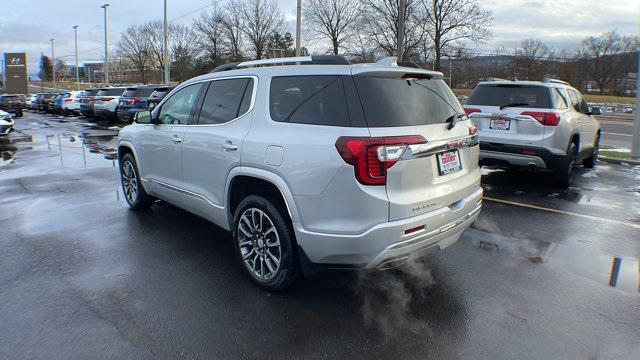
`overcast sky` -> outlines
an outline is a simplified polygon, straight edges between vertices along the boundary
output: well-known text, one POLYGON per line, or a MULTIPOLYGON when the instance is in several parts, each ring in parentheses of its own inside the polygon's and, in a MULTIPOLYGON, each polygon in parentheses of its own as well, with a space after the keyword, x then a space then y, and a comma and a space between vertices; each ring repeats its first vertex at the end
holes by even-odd
MULTIPOLYGON (((629 35, 638 34, 640 26, 640 0, 482 0, 482 5, 494 14, 493 39, 476 46, 480 49, 512 48, 523 38, 540 38, 552 47, 570 49, 575 48, 582 38, 615 29, 622 34, 629 35)), ((0 53, 27 51, 29 58, 30 73, 37 73, 39 53, 51 54, 50 38, 55 38, 56 57, 63 57, 68 63, 74 63, 73 50, 73 25, 79 25, 80 61, 100 59, 103 52, 103 11, 100 6, 105 0, 71 0, 55 1, 33 0, 0 0, 0 53)), ((129 25, 163 18, 163 0, 109 0, 109 30, 110 44, 115 44, 120 33, 129 25)), ((169 0, 169 18, 173 19, 212 3, 212 0, 169 0)), ((296 0, 277 0, 284 15, 289 31, 294 32, 296 0)), ((176 19, 176 23, 189 24, 200 12, 176 19)), ((223 4, 228 0, 223 0, 219 2, 223 4)))

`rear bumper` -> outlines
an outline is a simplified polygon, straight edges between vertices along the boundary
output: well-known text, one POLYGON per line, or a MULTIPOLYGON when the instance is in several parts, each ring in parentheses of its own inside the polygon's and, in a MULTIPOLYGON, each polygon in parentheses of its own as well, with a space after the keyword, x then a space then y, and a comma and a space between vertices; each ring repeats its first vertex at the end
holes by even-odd
POLYGON ((117 118, 117 113, 106 109, 95 109, 94 107, 94 113, 96 117, 106 118, 109 119, 113 119, 117 118))
POLYGON ((483 190, 478 188, 468 196, 452 205, 417 216, 376 225, 361 234, 351 235, 334 234, 311 232, 298 227, 295 230, 300 247, 311 262, 332 267, 340 267, 374 269, 373 268, 384 270, 395 267, 439 249, 443 249, 457 241, 465 229, 469 227, 478 216, 480 212, 483 190), (423 229, 406 234, 405 230, 423 227, 423 229))
POLYGON ((514 145, 508 145, 488 143, 480 143, 480 165, 495 165, 525 167, 531 167, 539 169, 554 169, 560 166, 566 160, 566 155, 552 153, 549 149, 535 147, 514 145))

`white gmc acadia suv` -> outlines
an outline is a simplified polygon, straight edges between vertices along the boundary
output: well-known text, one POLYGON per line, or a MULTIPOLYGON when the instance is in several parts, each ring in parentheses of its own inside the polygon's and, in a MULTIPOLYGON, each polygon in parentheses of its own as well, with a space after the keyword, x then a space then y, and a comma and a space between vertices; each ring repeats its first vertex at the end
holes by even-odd
POLYGON ((133 209, 149 208, 156 198, 176 205, 231 231, 239 261, 254 282, 269 290, 284 289, 303 275, 320 267, 367 269, 389 269, 454 243, 479 215, 482 197, 476 128, 467 118, 461 106, 438 72, 425 71, 410 63, 351 64, 339 56, 312 56, 308 57, 263 60, 224 65, 207 74, 180 84, 150 112, 138 112, 134 123, 120 131, 118 146, 122 185, 126 200, 133 209))
POLYGON ((525 167, 538 170, 552 171, 558 184, 565 188, 569 186, 574 167, 579 160, 587 168, 594 168, 597 159, 600 137, 600 127, 598 122, 592 115, 599 114, 599 108, 590 109, 580 92, 561 80, 547 79, 542 82, 536 81, 509 81, 505 80, 482 82, 478 84, 464 106, 466 112, 478 127, 480 146, 480 164, 487 164, 525 167))

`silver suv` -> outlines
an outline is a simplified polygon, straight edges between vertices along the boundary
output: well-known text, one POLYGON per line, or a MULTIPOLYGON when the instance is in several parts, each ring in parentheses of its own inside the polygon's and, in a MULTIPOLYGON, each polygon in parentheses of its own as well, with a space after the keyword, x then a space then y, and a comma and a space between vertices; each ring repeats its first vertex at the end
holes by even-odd
POLYGON ((151 112, 138 112, 134 123, 120 131, 118 146, 122 185, 128 204, 135 210, 150 207, 156 198, 174 204, 231 231, 239 260, 253 281, 269 290, 283 289, 303 275, 324 267, 363 269, 388 269, 454 243, 479 214, 482 196, 476 130, 451 91, 442 80, 442 74, 390 63, 353 65, 339 56, 312 56, 228 64, 179 85, 151 112))
POLYGON ((552 171, 558 184, 565 188, 569 186, 574 167, 579 160, 587 168, 594 168, 597 159, 600 137, 600 127, 598 122, 592 115, 599 114, 599 108, 590 109, 580 92, 563 81, 552 79, 541 81, 509 81, 505 80, 484 82, 479 83, 465 105, 465 111, 478 127, 481 152, 480 156, 481 164, 489 164, 526 167, 531 169, 552 171))

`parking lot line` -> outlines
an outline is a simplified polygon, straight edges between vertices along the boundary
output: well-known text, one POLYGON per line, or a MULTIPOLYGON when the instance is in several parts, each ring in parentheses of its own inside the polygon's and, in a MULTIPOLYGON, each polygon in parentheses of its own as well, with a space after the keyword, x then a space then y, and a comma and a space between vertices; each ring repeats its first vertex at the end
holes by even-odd
POLYGON ((640 229, 640 225, 622 221, 618 220, 604 218, 583 214, 567 211, 550 208, 543 207, 535 205, 500 199, 488 197, 484 196, 483 199, 489 201, 510 205, 523 207, 537 210, 544 211, 566 215, 584 218, 592 220, 601 221, 621 225, 629 226, 635 228, 640 229))
POLYGON ((602 133, 605 135, 623 136, 631 137, 634 135, 627 134, 613 133, 607 132, 602 133))

